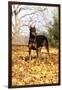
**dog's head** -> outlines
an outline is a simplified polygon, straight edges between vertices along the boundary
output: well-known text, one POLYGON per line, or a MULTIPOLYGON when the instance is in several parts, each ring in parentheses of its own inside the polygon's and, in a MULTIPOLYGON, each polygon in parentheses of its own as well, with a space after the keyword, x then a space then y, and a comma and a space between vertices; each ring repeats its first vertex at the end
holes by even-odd
POLYGON ((36 36, 36 28, 31 26, 30 25, 29 31, 30 29, 30 33, 34 36, 36 36))

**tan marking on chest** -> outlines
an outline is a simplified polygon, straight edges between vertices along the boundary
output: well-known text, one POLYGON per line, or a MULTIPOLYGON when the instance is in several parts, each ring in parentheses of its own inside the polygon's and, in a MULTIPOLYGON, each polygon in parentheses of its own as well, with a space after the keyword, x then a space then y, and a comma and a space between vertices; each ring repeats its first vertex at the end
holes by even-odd
POLYGON ((37 44, 33 43, 31 44, 29 44, 29 48, 33 47, 36 48, 37 48, 37 44))

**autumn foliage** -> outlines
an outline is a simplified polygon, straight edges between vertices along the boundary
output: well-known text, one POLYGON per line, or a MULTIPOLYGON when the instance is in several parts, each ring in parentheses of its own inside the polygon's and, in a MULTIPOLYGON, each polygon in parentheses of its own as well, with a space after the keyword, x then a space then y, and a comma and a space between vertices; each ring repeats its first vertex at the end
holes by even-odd
POLYGON ((32 53, 32 60, 29 60, 28 55, 29 57, 28 51, 28 47, 26 46, 12 46, 12 83, 13 87, 15 85, 19 86, 20 85, 30 85, 45 84, 57 84, 58 82, 59 77, 58 76, 59 72, 58 70, 59 64, 57 63, 59 63, 58 59, 59 61, 58 56, 58 49, 52 48, 49 49, 50 53, 50 57, 49 58, 47 52, 44 47, 41 51, 41 56, 38 61, 36 58, 36 52, 34 51, 30 52, 32 53))

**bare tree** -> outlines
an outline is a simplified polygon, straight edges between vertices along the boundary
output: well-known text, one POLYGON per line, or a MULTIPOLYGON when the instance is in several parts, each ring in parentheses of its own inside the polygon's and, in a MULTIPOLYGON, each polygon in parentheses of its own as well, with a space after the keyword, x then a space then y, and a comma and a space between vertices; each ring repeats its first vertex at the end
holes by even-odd
MULTIPOLYGON (((42 25, 40 25, 47 28, 50 28, 50 24, 52 23, 48 22, 48 19, 47 16, 45 15, 45 13, 43 13, 49 9, 47 7, 44 6, 43 8, 42 6, 32 6, 31 7, 27 5, 27 6, 24 5, 24 6, 23 5, 14 5, 12 6, 12 37, 13 37, 13 39, 17 39, 18 40, 18 38, 20 38, 20 29, 21 29, 21 27, 23 27, 26 26, 29 27, 32 22, 32 25, 33 25, 33 23, 36 25, 36 22, 42 25), (43 21, 41 22, 41 20, 38 20, 39 19, 33 20, 33 16, 37 15, 37 18, 38 18, 38 15, 40 15, 43 18, 43 21), (22 10, 24 13, 25 11, 29 11, 29 12, 22 14, 22 10), (44 21, 45 22, 45 25, 41 23, 44 21), (29 20, 28 19, 27 20, 25 20, 26 18, 29 17, 29 20), (13 19, 13 17, 15 18, 13 19), (37 15, 37 14, 39 14, 37 15), (21 13, 21 14, 20 14, 21 13), (19 14, 20 14, 20 15, 19 14), (22 15, 21 14, 22 14, 22 15)), ((46 12, 48 14, 48 12, 46 12)))

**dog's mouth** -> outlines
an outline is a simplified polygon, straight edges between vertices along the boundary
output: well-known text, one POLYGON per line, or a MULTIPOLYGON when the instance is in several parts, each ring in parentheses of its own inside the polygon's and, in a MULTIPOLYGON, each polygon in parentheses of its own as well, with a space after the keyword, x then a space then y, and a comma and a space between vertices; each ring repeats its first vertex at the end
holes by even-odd
POLYGON ((32 35, 35 36, 36 36, 36 33, 32 32, 32 35))

